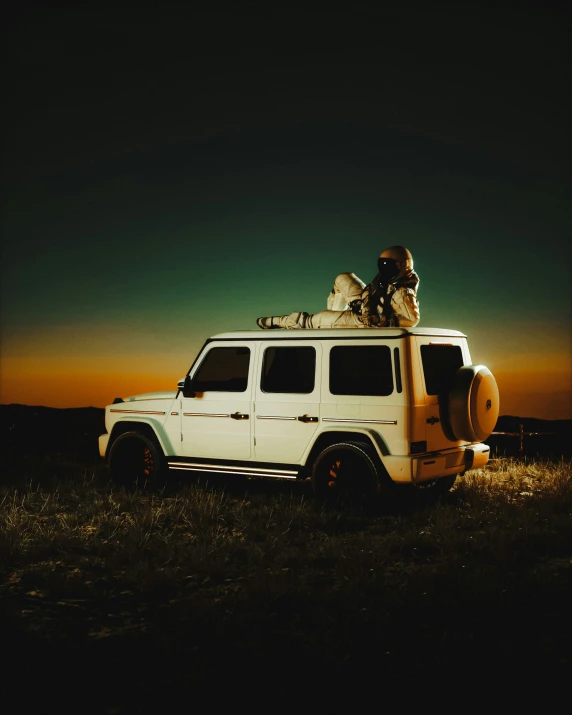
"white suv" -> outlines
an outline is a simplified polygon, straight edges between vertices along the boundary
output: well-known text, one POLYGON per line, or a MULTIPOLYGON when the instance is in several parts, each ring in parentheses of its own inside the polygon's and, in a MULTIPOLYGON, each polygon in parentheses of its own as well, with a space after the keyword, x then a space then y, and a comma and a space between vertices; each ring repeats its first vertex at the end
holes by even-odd
POLYGON ((105 409, 106 434, 99 436, 99 453, 106 459, 113 477, 125 483, 142 485, 164 478, 170 470, 289 479, 310 479, 315 493, 321 497, 372 497, 383 493, 394 484, 430 485, 438 491, 450 489, 458 475, 487 463, 490 448, 482 442, 492 433, 499 414, 499 396, 496 381, 486 366, 472 365, 466 336, 458 331, 426 328, 366 328, 309 330, 239 331, 215 335, 207 340, 177 390, 118 398, 105 409))

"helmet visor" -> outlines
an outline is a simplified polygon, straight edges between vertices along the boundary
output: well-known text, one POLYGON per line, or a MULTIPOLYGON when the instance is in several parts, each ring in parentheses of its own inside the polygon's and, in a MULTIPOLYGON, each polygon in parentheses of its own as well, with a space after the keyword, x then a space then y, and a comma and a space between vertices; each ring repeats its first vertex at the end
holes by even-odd
POLYGON ((400 270, 398 264, 396 260, 389 258, 383 258, 381 256, 378 260, 378 270, 381 280, 385 282, 389 282, 390 281, 399 275, 400 270))

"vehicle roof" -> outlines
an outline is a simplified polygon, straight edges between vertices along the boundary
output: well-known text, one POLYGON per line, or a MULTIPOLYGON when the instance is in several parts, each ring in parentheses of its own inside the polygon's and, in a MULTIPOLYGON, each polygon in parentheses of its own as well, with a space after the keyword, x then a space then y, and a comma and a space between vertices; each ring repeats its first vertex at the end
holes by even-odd
POLYGON ((247 339, 251 340, 286 339, 298 340, 311 338, 313 339, 352 338, 356 339, 378 337, 397 338, 409 335, 419 336, 458 337, 467 337, 464 333, 457 330, 425 327, 403 327, 401 328, 361 328, 327 329, 286 329, 282 328, 270 330, 237 330, 213 335, 208 340, 226 340, 247 339))

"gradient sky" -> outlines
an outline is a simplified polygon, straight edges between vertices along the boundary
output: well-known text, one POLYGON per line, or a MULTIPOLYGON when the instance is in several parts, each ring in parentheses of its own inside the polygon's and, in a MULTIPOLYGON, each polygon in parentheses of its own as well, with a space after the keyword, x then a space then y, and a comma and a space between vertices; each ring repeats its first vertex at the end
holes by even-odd
POLYGON ((176 387, 207 336, 228 330, 255 329, 257 316, 323 309, 335 275, 350 270, 369 283, 381 249, 399 243, 411 249, 420 281, 421 326, 452 328, 467 333, 473 362, 487 364, 499 381, 502 414, 547 418, 572 418, 571 251, 568 22, 562 9, 528 9, 526 4, 490 11, 472 7, 444 10, 402 3, 383 8, 357 3, 347 13, 312 13, 299 10, 199 13, 161 4, 161 13, 89 5, 23 3, 3 34, 9 57, 4 107, 6 115, 3 208, 0 402, 61 407, 104 406, 118 396, 176 387))

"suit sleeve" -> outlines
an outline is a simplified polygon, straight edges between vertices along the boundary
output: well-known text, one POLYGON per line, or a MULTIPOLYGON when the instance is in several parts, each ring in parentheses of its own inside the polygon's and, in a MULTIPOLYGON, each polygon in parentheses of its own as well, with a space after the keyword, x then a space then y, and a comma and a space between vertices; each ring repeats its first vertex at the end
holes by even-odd
POLYGON ((405 287, 397 289, 392 297, 392 306, 399 322, 399 326, 406 327, 414 327, 419 323, 420 317, 420 313, 419 306, 414 289, 405 287))

